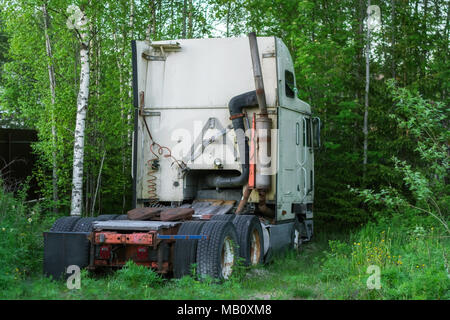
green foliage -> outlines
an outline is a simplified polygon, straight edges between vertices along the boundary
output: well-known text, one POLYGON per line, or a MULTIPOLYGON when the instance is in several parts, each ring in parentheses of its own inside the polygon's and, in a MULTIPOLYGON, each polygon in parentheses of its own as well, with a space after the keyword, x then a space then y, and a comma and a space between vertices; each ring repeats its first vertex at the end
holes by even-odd
POLYGON ((0 265, 0 292, 10 287, 14 287, 14 283, 25 279, 42 268, 43 250, 42 232, 49 229, 55 218, 50 216, 43 215, 38 205, 29 207, 24 204, 24 199, 26 192, 23 188, 16 199, 10 194, 4 192, 0 184, 0 259, 2 262, 0 265))
POLYGON ((0 257, 3 263, 0 267, 0 298, 7 299, 233 299, 449 299, 450 284, 446 254, 450 243, 439 238, 443 230, 434 226, 431 219, 412 226, 402 215, 386 222, 370 223, 349 236, 345 233, 334 233, 323 226, 317 226, 320 231, 314 242, 306 245, 301 253, 289 251, 273 260, 269 265, 246 268, 238 266, 230 280, 220 283, 208 279, 200 281, 193 277, 186 276, 180 279, 166 279, 150 269, 128 262, 125 267, 117 271, 95 274, 83 270, 81 274, 81 288, 73 290, 67 288, 65 281, 54 281, 42 276, 42 229, 47 230, 57 217, 45 216, 39 208, 27 208, 21 200, 15 199, 10 195, 2 193, 0 199, 0 208, 4 214, 0 215, 0 257), (381 290, 371 290, 367 288, 367 268, 372 264, 381 268, 381 290))
MULTIPOLYGON (((445 1, 374 2, 381 7, 383 19, 381 29, 374 33, 371 64, 371 90, 369 94, 369 140, 368 161, 364 182, 362 159, 365 60, 364 56, 365 2, 354 0, 340 1, 331 5, 322 1, 225 0, 159 1, 152 3, 130 0, 83 3, 91 24, 91 83, 85 143, 84 210, 86 214, 127 211, 130 201, 131 132, 133 112, 131 89, 131 39, 144 39, 150 26, 151 40, 182 38, 183 26, 187 28, 187 37, 241 36, 252 30, 261 35, 281 37, 292 53, 299 96, 309 103, 324 123, 323 134, 324 147, 315 156, 315 208, 316 218, 341 224, 359 225, 371 219, 373 212, 368 204, 355 197, 348 187, 374 189, 403 188, 401 172, 392 170, 395 158, 413 165, 418 161, 442 168, 446 165, 434 159, 444 150, 430 148, 430 143, 414 144, 415 126, 424 133, 430 117, 438 121, 440 115, 420 113, 420 101, 399 107, 398 102, 391 97, 388 79, 395 79, 399 85, 419 92, 425 99, 440 100, 441 117, 448 102, 448 21, 445 1), (402 128, 396 116, 409 119, 402 128), (421 148, 424 158, 417 158, 416 148, 421 148), (106 158, 101 173, 100 167, 103 154, 106 158), (419 112, 421 117, 408 117, 419 112), (99 191, 93 209, 97 187, 99 191)), ((66 8, 72 2, 65 0, 48 1, 49 35, 53 50, 53 60, 46 55, 41 6, 41 1, 14 1, 14 5, 4 0, 1 6, 2 31, 0 40, 8 49, 0 59, 3 64, 1 104, 11 115, 38 130, 39 140, 33 147, 39 159, 35 174, 39 181, 46 207, 53 207, 51 170, 55 153, 58 178, 59 200, 56 204, 64 211, 68 209, 70 197, 75 109, 79 78, 79 44, 75 33, 66 27, 66 8), (51 104, 47 67, 49 62, 55 67, 57 85, 55 106, 51 104), (56 126, 56 144, 52 135, 52 125, 56 126)))
POLYGON ((450 291, 450 276, 445 256, 450 247, 448 241, 442 241, 439 231, 429 224, 405 229, 400 219, 394 223, 384 224, 369 224, 353 235, 352 240, 348 242, 336 241, 330 242, 330 250, 325 255, 321 269, 321 278, 327 281, 337 281, 341 284, 346 282, 351 286, 342 298, 347 299, 437 299, 448 299, 450 291), (381 268, 381 290, 367 288, 366 283, 368 277, 367 270, 370 265, 375 265, 381 268), (353 296, 354 289, 358 291, 357 295, 353 296))
POLYGON ((162 283, 163 279, 156 273, 147 267, 135 265, 132 261, 128 261, 125 266, 125 267, 118 271, 117 281, 122 282, 126 285, 133 287, 135 287, 143 283, 149 286, 156 286, 162 283))
MULTIPOLYGON (((347 185, 356 188, 402 188, 401 174, 393 170, 393 156, 403 160, 416 161, 415 142, 411 135, 404 135, 395 118, 389 116, 399 111, 389 92, 389 79, 395 79, 400 86, 419 91, 425 98, 442 101, 443 106, 448 105, 448 83, 443 77, 448 76, 448 6, 445 1, 426 2, 419 0, 403 2, 377 1, 371 3, 381 7, 382 23, 380 30, 372 34, 373 38, 370 66, 371 88, 369 94, 369 131, 367 172, 363 182, 363 131, 365 59, 365 22, 366 2, 351 0, 339 1, 332 5, 322 1, 255 1, 246 1, 245 8, 248 15, 247 24, 248 30, 255 30, 261 35, 281 37, 288 47, 293 57, 300 98, 311 104, 314 113, 322 118, 324 125, 322 136, 325 145, 315 156, 315 218, 336 223, 358 225, 372 219, 373 211, 368 204, 355 197, 347 185)), ((425 144, 422 149, 432 151, 425 144)))
POLYGON ((114 298, 119 299, 145 299, 168 298, 188 299, 281 298, 382 299, 449 299, 448 274, 448 227, 450 199, 448 181, 448 104, 449 100, 448 5, 447 1, 375 1, 382 11, 382 26, 373 36, 369 101, 369 145, 367 171, 362 170, 363 147, 365 2, 354 0, 334 1, 255 0, 133 1, 81 1, 91 22, 91 79, 85 143, 84 214, 113 213, 127 210, 130 202, 131 131, 133 114, 131 87, 131 39, 145 39, 148 29, 152 40, 181 38, 184 24, 187 29, 187 37, 238 36, 254 30, 260 36, 277 36, 283 39, 292 54, 299 97, 311 104, 314 114, 322 118, 324 147, 315 155, 315 220, 331 223, 336 228, 366 224, 348 238, 327 233, 316 226, 319 238, 299 256, 291 252, 264 268, 239 269, 232 279, 222 284, 187 277, 177 280, 164 280, 155 273, 130 263, 119 272, 98 277, 82 272, 82 290, 69 291, 62 282, 49 281, 39 275, 42 259, 42 233, 56 218, 45 213, 56 204, 62 213, 68 210, 70 198, 75 110, 79 81, 79 44, 76 34, 66 27, 66 8, 73 1, 61 0, 48 1, 50 39, 53 51, 53 60, 46 55, 41 1, 0 1, 0 105, 8 114, 2 114, 38 131, 39 141, 32 147, 39 160, 34 173, 40 184, 43 201, 37 208, 23 204, 24 190, 15 198, 0 192, 0 295, 9 298, 80 299, 114 298), (372 264, 380 266, 382 273, 382 290, 369 290, 366 285, 367 267, 372 264), (47 68, 49 63, 56 69, 56 102, 52 105, 47 68), (52 171, 54 153, 56 157, 59 201, 52 202, 52 171), (135 5, 131 20, 131 4, 135 5), (99 191, 94 207, 95 191, 99 191))
POLYGON ((391 212, 411 212, 420 217, 426 214, 434 218, 448 235, 450 231, 448 225, 450 201, 449 188, 447 181, 448 177, 448 148, 447 144, 450 134, 445 124, 447 119, 444 104, 426 101, 417 94, 413 94, 404 88, 396 88, 393 82, 389 82, 389 86, 397 107, 395 112, 390 115, 397 123, 399 128, 403 130, 403 134, 410 135, 415 145, 414 150, 418 157, 413 161, 401 160, 393 155, 393 171, 397 172, 403 181, 398 187, 382 188, 378 192, 370 189, 360 190, 352 189, 367 202, 387 208, 391 212))
MULTIPOLYGON (((90 92, 86 123, 84 171, 84 215, 127 212, 131 203, 131 138, 134 112, 132 104, 131 39, 145 39, 150 23, 152 29, 149 35, 152 40, 180 38, 182 22, 188 24, 189 38, 212 36, 211 22, 202 1, 189 1, 188 16, 183 17, 183 3, 178 1, 160 1, 153 3, 131 0, 74 3, 82 6, 90 22, 90 92), (105 163, 100 171, 103 155, 105 163)), ((0 104, 8 113, 2 116, 9 116, 38 131, 38 141, 32 146, 38 160, 33 174, 38 180, 45 208, 58 207, 61 212, 68 211, 70 205, 76 101, 79 88, 80 67, 79 54, 79 41, 75 32, 67 27, 67 9, 74 1, 60 0, 48 1, 47 6, 49 18, 48 31, 53 57, 47 56, 43 20, 42 1, 19 1, 0 1, 0 46, 9 49, 1 51, 0 60, 2 70, 0 104), (49 64, 53 66, 56 78, 55 103, 52 105, 48 68, 49 64), (54 166, 57 174, 58 201, 51 200, 53 196, 52 171, 54 166)))

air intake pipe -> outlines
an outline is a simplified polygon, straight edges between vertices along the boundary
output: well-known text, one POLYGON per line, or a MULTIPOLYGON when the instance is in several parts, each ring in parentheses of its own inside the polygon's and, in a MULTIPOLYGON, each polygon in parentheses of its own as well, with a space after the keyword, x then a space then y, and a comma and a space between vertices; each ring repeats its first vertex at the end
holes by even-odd
POLYGON ((208 186, 212 186, 216 188, 231 188, 244 186, 248 183, 249 173, 249 149, 248 140, 245 135, 245 131, 242 108, 257 107, 258 103, 256 91, 251 91, 234 97, 230 101, 228 107, 234 130, 236 134, 240 157, 242 164, 242 171, 240 175, 232 177, 214 176, 210 176, 205 179, 208 186))

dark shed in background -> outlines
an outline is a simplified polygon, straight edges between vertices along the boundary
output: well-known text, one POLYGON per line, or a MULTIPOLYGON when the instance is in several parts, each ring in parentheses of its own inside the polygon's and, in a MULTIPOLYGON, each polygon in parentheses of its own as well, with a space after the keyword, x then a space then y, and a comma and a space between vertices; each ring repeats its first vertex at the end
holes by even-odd
MULTIPOLYGON (((32 152, 31 143, 37 140, 37 134, 36 130, 22 129, 0 128, 0 175, 7 190, 10 191, 15 192, 22 182, 29 176, 31 176, 36 158, 32 152)), ((28 198, 33 199, 37 197, 37 185, 34 179, 29 184, 28 198)))

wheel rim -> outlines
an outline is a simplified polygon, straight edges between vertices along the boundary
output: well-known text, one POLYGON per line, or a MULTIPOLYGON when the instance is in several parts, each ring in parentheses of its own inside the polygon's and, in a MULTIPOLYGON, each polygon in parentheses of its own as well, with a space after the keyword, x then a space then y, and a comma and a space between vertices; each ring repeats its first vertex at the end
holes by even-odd
POLYGON ((261 254, 261 246, 260 235, 256 229, 254 229, 251 236, 250 258, 250 261, 252 265, 256 265, 260 262, 261 254))
POLYGON ((300 232, 296 229, 295 228, 294 235, 294 248, 295 250, 299 250, 300 248, 301 243, 300 232))
POLYGON ((222 248, 221 259, 222 275, 224 279, 228 279, 232 272, 232 268, 234 264, 234 250, 232 240, 228 235, 224 240, 224 243, 222 248))

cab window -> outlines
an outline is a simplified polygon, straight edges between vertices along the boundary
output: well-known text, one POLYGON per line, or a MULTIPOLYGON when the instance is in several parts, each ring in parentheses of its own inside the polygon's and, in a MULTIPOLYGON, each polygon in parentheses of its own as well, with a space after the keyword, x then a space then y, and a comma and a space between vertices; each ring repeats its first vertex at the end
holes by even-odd
POLYGON ((293 73, 287 70, 285 70, 285 93, 287 97, 294 98, 295 96, 295 81, 293 73))
POLYGON ((308 147, 312 147, 311 130, 311 120, 312 119, 308 118, 306 120, 306 146, 308 147))

